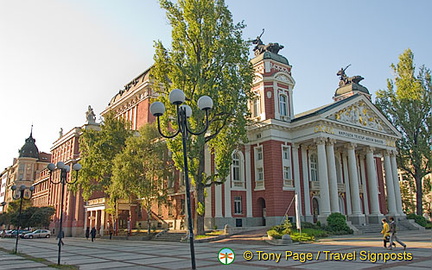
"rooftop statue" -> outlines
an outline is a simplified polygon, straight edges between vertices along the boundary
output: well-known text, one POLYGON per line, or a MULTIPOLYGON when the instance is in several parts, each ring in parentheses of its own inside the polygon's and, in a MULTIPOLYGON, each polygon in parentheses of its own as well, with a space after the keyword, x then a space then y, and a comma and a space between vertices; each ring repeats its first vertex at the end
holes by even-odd
POLYGON ((342 87, 349 84, 354 83, 359 84, 360 81, 364 79, 363 77, 358 75, 350 77, 347 76, 345 72, 346 70, 351 64, 348 65, 348 66, 339 70, 336 75, 341 77, 340 78, 339 87, 342 87))
POLYGON ((89 104, 86 114, 87 123, 90 124, 95 124, 96 117, 94 112, 91 106, 89 104))
POLYGON ((257 56, 267 51, 277 54, 278 54, 279 50, 283 49, 284 47, 285 46, 278 44, 280 43, 270 43, 266 45, 262 42, 261 38, 264 33, 265 29, 263 29, 262 33, 254 40, 252 40, 252 44, 256 44, 256 45, 253 50, 255 55, 256 56, 257 56))

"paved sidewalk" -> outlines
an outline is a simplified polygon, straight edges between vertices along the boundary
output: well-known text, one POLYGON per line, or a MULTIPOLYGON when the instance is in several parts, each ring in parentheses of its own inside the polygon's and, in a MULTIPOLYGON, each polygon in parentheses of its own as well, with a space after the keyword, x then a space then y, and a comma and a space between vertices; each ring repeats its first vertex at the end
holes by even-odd
MULTIPOLYGON (((250 270, 273 269, 348 269, 352 270, 361 269, 429 269, 432 262, 431 252, 432 248, 432 231, 404 231, 397 234, 409 247, 404 251, 400 246, 391 251, 382 248, 382 242, 380 234, 353 235, 330 238, 311 244, 294 244, 286 246, 275 246, 255 240, 248 244, 244 239, 240 242, 233 241, 195 244, 197 269, 245 269, 250 270), (219 251, 226 247, 232 249, 236 255, 233 264, 223 265, 218 261, 219 251)), ((80 238, 64 238, 65 245, 62 247, 61 264, 77 265, 81 270, 100 269, 191 269, 189 243, 176 243, 149 241, 136 241, 97 239, 93 242, 80 238)), ((17 251, 39 258, 44 258, 56 264, 58 251, 57 240, 52 239, 21 239, 17 251)), ((41 263, 31 261, 6 252, 0 252, 0 269, 52 269, 41 263)), ((14 239, 0 239, 0 247, 11 251, 15 245, 14 239)))

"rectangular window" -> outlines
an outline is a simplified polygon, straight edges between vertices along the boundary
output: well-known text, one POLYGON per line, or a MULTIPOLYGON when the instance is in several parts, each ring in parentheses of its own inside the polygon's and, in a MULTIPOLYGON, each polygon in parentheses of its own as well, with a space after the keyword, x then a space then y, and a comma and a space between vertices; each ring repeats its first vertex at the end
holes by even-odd
POLYGON ((234 214, 242 214, 242 197, 240 196, 235 196, 234 199, 234 214))
POLYGON ((257 181, 263 181, 264 179, 263 168, 257 168, 257 181))
POLYGON ((292 179, 291 172, 291 168, 288 166, 284 166, 283 169, 284 180, 290 180, 292 179))
POLYGON ((279 96, 279 103, 280 115, 283 116, 287 116, 287 96, 282 94, 280 95, 279 96))
POLYGON ((263 160, 263 156, 262 149, 260 146, 258 149, 257 147, 257 160, 263 160))
POLYGON ((260 102, 258 94, 253 101, 252 116, 254 117, 258 117, 260 114, 260 102))

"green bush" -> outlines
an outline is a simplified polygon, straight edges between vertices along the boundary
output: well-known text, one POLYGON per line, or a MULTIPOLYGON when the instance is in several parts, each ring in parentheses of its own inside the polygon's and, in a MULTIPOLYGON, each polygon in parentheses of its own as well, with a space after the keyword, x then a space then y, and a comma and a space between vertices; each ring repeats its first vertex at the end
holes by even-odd
POLYGON ((427 227, 428 223, 428 222, 423 216, 414 214, 415 213, 412 213, 407 215, 407 219, 414 219, 416 223, 424 227, 427 227))
POLYGON ((324 230, 320 229, 306 228, 307 229, 302 229, 302 234, 304 233, 312 236, 318 238, 327 237, 329 233, 324 230))
POLYGON ((321 227, 312 223, 308 222, 301 222, 301 225, 302 229, 312 228, 313 229, 320 229, 321 227))
POLYGON ((301 235, 299 232, 294 232, 290 235, 293 242, 298 242, 314 241, 315 237, 312 235, 307 234, 309 233, 303 233, 302 231, 301 235))
POLYGON ((347 225, 345 216, 340 213, 331 213, 327 218, 327 229, 331 232, 338 232, 336 233, 345 232, 352 233, 352 231, 347 225))

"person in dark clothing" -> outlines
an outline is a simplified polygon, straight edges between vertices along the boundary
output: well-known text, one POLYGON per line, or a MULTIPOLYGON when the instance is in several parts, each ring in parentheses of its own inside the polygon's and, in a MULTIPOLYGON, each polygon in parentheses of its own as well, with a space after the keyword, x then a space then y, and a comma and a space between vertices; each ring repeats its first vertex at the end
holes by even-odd
POLYGON ((96 231, 95 227, 93 227, 90 232, 91 236, 91 238, 92 242, 93 242, 96 236, 96 231))
POLYGON ((91 228, 87 227, 85 232, 85 236, 88 241, 90 234, 90 229, 91 228))
POLYGON ((406 244, 399 240, 399 239, 396 234, 396 224, 393 217, 391 217, 389 218, 390 222, 389 227, 390 228, 389 233, 390 231, 390 244, 388 249, 393 249, 394 241, 398 242, 402 247, 403 245, 404 251, 406 248, 406 244))

